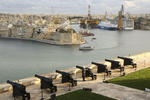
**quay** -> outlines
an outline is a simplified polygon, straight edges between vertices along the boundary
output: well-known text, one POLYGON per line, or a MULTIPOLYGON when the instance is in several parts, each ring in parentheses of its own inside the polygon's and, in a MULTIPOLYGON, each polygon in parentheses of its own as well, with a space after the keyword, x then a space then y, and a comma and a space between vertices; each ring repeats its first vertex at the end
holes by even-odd
MULTIPOLYGON (((88 80, 86 81, 82 81, 81 74, 81 70, 74 67, 75 68, 72 68, 64 70, 62 71, 68 72, 73 75, 73 78, 77 80, 78 84, 77 86, 73 87, 70 88, 69 85, 70 87, 69 83, 66 83, 62 84, 61 81, 61 74, 55 73, 51 73, 43 75, 41 76, 50 77, 55 77, 55 79, 53 83, 57 86, 58 89, 56 93, 57 96, 60 95, 70 92, 69 89, 72 91, 73 91, 87 87, 90 88, 92 88, 95 93, 102 94, 102 95, 114 98, 114 99, 123 100, 124 97, 129 95, 130 92, 131 90, 132 92, 130 95, 133 93, 132 98, 128 98, 127 100, 131 100, 135 99, 140 100, 148 100, 148 99, 150 96, 150 94, 148 94, 143 91, 138 90, 134 89, 127 88, 123 86, 119 86, 109 83, 103 83, 104 78, 104 74, 103 73, 97 74, 97 80, 92 80, 88 78, 88 80), (126 91, 123 95, 119 95, 120 91, 118 90, 123 89, 126 91), (109 88, 112 89, 110 93, 110 91, 109 88), (138 98, 140 99, 137 99, 138 98)), ((27 86, 27 93, 28 91, 31 95, 31 100, 39 100, 41 97, 40 81, 39 79, 34 77, 29 77, 31 78, 22 79, 18 80, 18 82, 26 86, 27 86)), ((145 52, 139 54, 127 56, 127 57, 131 58, 136 62, 137 66, 136 70, 130 67, 130 66, 124 69, 126 74, 140 70, 146 68, 150 66, 150 52, 145 52)), ((5 83, 0 85, 0 100, 13 100, 12 93, 12 86, 8 84, 5 83)), ((112 70, 112 74, 110 77, 108 76, 105 77, 106 80, 109 79, 120 76, 120 71, 116 70, 112 70)), ((88 67, 92 69, 92 72, 96 73, 97 66, 92 64, 87 65, 85 66, 88 67)), ((50 98, 50 94, 46 89, 43 94, 45 99, 49 99, 50 98)), ((102 63, 106 65, 108 66, 106 67, 110 67, 110 63, 108 62, 100 62, 102 63)), ((118 61, 123 65, 123 60, 116 58, 117 59, 112 59, 118 61)))

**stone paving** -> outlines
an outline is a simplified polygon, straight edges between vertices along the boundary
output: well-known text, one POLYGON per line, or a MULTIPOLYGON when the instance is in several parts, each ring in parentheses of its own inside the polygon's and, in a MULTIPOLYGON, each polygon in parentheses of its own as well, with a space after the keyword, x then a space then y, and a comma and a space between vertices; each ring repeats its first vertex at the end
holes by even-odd
POLYGON ((91 86, 93 90, 93 92, 99 94, 103 95, 119 100, 150 100, 150 93, 147 93, 147 92, 135 89, 126 87, 124 86, 117 85, 108 83, 109 84, 105 83, 98 83, 100 84, 96 83, 98 84, 91 84, 94 86, 91 86))

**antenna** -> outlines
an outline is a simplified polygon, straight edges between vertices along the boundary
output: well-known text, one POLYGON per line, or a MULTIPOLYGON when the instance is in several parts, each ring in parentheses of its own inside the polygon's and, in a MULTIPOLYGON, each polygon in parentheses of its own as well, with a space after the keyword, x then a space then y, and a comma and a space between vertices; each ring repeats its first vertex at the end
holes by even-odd
POLYGON ((122 16, 124 13, 124 7, 123 3, 121 8, 122 16))
POLYGON ((88 19, 92 18, 91 17, 91 10, 90 12, 91 7, 89 3, 88 8, 88 19))

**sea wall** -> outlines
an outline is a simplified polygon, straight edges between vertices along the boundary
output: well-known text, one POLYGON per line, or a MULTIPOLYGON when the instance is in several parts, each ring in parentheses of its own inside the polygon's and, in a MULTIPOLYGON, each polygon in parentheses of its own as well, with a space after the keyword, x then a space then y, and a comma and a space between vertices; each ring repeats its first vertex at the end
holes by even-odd
MULTIPOLYGON (((150 52, 143 52, 145 53, 140 53, 135 55, 127 56, 125 57, 129 57, 133 59, 135 63, 136 62, 137 63, 137 67, 139 66, 143 66, 147 67, 145 66, 150 66, 150 52)), ((40 84, 40 80, 39 79, 34 77, 32 77, 28 78, 22 79, 15 81, 18 82, 26 86, 30 86, 36 84, 40 84)), ((12 90, 12 86, 6 83, 2 84, 0 84, 0 93, 6 92, 12 90)), ((64 71, 68 72, 74 75, 82 71, 79 71, 81 70, 74 67, 73 68, 65 69, 64 71)), ((54 73, 44 74, 43 76, 55 78, 57 79, 61 78, 61 75, 57 73, 53 72, 54 73)), ((94 65, 90 64, 89 65, 85 65, 85 67, 88 67, 92 69, 98 68, 94 65)), ((97 62, 100 63, 106 64, 110 69, 110 63, 108 62, 103 61, 105 62, 97 62)), ((120 61, 123 66, 123 60, 116 58, 112 59, 115 60, 120 61)))

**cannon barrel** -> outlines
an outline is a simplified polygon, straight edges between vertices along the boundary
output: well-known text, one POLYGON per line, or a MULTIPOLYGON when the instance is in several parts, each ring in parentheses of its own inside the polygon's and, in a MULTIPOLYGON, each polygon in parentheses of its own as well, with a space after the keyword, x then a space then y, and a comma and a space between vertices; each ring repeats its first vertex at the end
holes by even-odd
POLYGON ((52 79, 44 77, 45 76, 42 76, 35 74, 35 77, 39 78, 41 80, 47 81, 51 81, 52 83, 52 79))
POLYGON ((7 80, 7 84, 8 83, 14 86, 15 85, 19 84, 18 83, 10 81, 11 80, 7 80))
POLYGON ((75 67, 78 68, 82 70, 84 69, 84 67, 78 66, 75 67))
POLYGON ((13 82, 9 80, 7 80, 7 83, 11 84, 13 86, 17 86, 18 88, 22 88, 20 87, 25 88, 25 86, 21 84, 14 82, 13 82))
POLYGON ((35 74, 35 78, 36 77, 40 79, 45 78, 45 77, 35 74))
POLYGON ((72 75, 69 73, 57 70, 56 71, 56 72, 65 76, 67 75, 68 76, 72 75))
POLYGON ((113 60, 106 59, 104 60, 112 63, 114 62, 119 63, 121 62, 113 60))
POLYGON ((90 64, 99 65, 99 63, 94 62, 90 62, 92 63, 90 64))
POLYGON ((122 57, 118 56, 118 58, 128 60, 133 60, 133 59, 125 57, 122 57))
POLYGON ((98 66, 103 66, 107 67, 107 65, 102 64, 94 62, 92 62, 90 63, 98 66))

